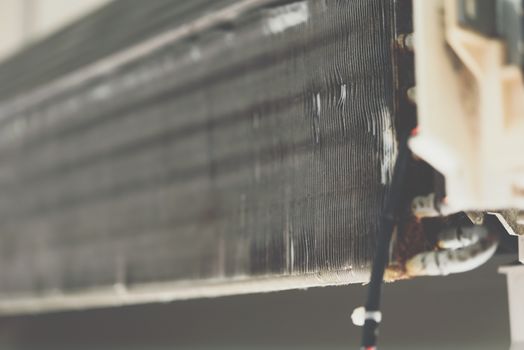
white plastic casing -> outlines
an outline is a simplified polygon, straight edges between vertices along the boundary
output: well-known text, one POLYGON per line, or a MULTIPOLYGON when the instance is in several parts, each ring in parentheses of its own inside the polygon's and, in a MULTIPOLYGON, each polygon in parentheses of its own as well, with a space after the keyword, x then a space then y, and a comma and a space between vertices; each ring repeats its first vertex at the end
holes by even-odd
POLYGON ((417 89, 416 93, 419 127, 418 134, 410 140, 410 146, 415 153, 444 175, 446 180, 446 212, 453 212, 469 210, 489 210, 509 208, 524 209, 524 89, 520 67, 506 65, 504 44, 500 41, 487 38, 457 26, 454 0, 414 0, 415 49, 417 89))

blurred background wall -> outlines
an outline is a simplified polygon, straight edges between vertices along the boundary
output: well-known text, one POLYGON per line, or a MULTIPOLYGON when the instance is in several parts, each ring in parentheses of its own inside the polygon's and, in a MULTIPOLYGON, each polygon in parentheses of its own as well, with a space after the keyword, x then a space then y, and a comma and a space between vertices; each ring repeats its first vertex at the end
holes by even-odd
POLYGON ((0 0, 0 61, 7 56, 12 54, 29 43, 53 32, 84 15, 102 6, 112 0, 0 0))

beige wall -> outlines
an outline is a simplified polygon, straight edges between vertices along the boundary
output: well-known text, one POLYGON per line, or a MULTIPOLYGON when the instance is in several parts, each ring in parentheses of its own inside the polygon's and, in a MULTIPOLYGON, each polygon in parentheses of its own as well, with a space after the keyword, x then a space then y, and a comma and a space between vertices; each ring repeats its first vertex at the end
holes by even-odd
POLYGON ((65 25, 87 13, 107 3, 112 0, 0 0, 0 60, 15 52, 32 40, 37 40, 55 31, 65 25))

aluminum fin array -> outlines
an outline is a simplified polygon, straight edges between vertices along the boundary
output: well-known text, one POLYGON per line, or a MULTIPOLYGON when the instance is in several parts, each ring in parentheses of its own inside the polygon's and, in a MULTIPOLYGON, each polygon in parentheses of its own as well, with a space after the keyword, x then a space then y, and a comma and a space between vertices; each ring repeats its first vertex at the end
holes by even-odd
POLYGON ((392 45, 393 1, 373 0, 345 1, 325 0, 295 1, 241 0, 217 1, 121 0, 113 3, 3 63, 0 74, 0 312, 11 313, 93 307, 303 287, 363 282, 368 276, 377 224, 396 155, 392 45))

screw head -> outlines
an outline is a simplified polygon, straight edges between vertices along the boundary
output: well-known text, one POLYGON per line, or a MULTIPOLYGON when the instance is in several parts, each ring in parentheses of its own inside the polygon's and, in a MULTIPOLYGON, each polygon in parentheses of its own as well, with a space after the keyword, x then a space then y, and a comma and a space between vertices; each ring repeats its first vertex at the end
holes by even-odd
POLYGON ((408 34, 401 34, 397 39, 398 44, 401 48, 405 50, 414 51, 415 47, 414 46, 414 36, 413 32, 408 34))
POLYGON ((407 97, 409 100, 410 101, 415 104, 417 103, 416 91, 416 87, 414 86, 409 88, 408 88, 406 92, 407 97))

